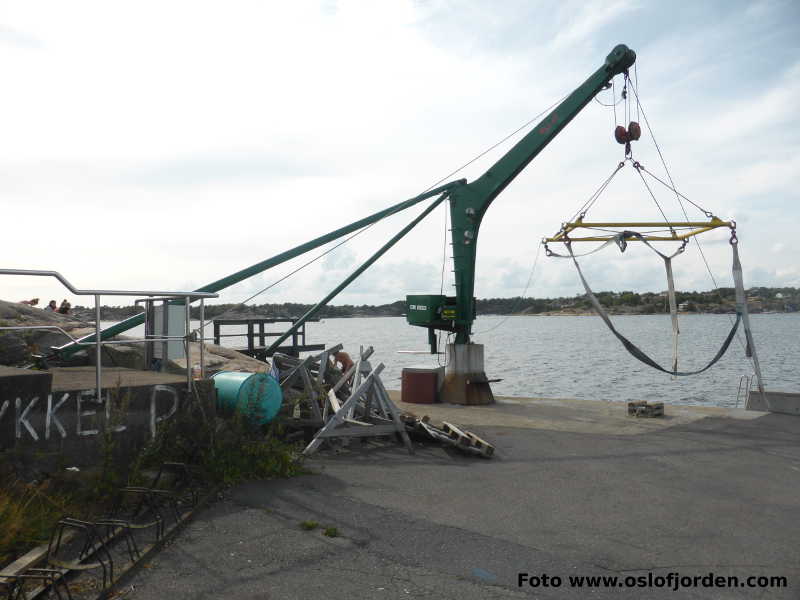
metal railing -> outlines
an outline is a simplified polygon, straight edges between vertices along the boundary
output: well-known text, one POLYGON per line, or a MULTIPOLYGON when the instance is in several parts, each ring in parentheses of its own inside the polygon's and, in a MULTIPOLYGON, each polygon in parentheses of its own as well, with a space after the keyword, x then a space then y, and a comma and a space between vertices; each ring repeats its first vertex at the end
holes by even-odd
POLYGON ((739 380, 736 398, 736 408, 739 408, 742 393, 744 394, 745 408, 747 407, 747 402, 749 398, 749 394, 752 389, 752 386, 756 376, 754 373, 750 375, 742 375, 739 380))
MULTIPOLYGON (((190 303, 195 300, 200 300, 201 322, 200 338, 204 340, 203 319, 205 298, 218 298, 218 293, 202 292, 130 290, 108 290, 80 289, 71 284, 63 275, 56 271, 46 270, 0 269, 0 275, 43 276, 57 278, 73 295, 84 296, 94 296, 95 310, 95 340, 91 342, 81 342, 76 340, 60 327, 54 326, 36 326, 0 327, 0 330, 19 329, 58 329, 79 346, 95 346, 96 370, 95 378, 97 401, 102 401, 102 359, 101 350, 103 345, 160 341, 171 339, 183 339, 185 343, 187 387, 187 392, 191 394, 192 380, 192 368, 190 363, 189 340, 191 334, 190 319, 190 303), (150 299, 169 300, 183 300, 186 322, 185 337, 166 336, 156 339, 150 338, 119 341, 103 341, 101 334, 100 296, 143 296, 150 299)), ((204 364, 203 341, 200 345, 201 376, 204 372, 204 364)), ((106 412, 108 417, 111 405, 106 402, 106 412)))
MULTIPOLYGON (((246 347, 237 347, 233 349, 264 361, 269 356, 266 352, 267 348, 266 342, 268 338, 282 337, 284 331, 266 331, 265 324, 274 324, 289 323, 293 325, 300 319, 297 317, 254 317, 237 319, 216 318, 212 320, 213 324, 213 344, 220 345, 223 338, 246 338, 246 347), (222 333, 222 326, 245 326, 247 331, 236 333, 222 333)), ((297 330, 293 332, 291 346, 282 346, 276 350, 284 353, 288 353, 294 356, 299 356, 299 352, 321 350, 325 348, 324 344, 307 344, 306 333, 306 322, 318 322, 318 318, 307 319, 297 330)))

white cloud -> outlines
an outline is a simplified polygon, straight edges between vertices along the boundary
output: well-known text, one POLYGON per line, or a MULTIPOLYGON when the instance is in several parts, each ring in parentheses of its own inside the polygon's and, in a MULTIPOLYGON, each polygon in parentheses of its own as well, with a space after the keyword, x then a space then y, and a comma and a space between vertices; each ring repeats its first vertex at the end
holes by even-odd
POLYGON ((24 49, 38 49, 42 47, 42 42, 35 36, 27 32, 18 30, 8 26, 0 25, 0 43, 15 46, 24 49))
POLYGON ((633 11, 637 8, 637 3, 626 0, 619 0, 611 2, 597 1, 593 2, 567 3, 562 4, 560 18, 567 22, 558 31, 553 40, 554 49, 562 49, 585 40, 602 28, 617 20, 620 16, 633 11))
MULTIPOLYGON (((792 111, 800 99, 800 66, 791 60, 764 61, 763 56, 785 56, 793 26, 785 4, 764 4, 757 20, 721 5, 694 7, 687 17, 659 6, 620 1, 605 4, 400 2, 264 3, 241 1, 220 5, 201 2, 115 4, 102 2, 32 4, 10 2, 0 34, 0 70, 5 92, 0 98, 0 208, 4 267, 59 269, 82 287, 163 288, 204 284, 416 194, 499 139, 584 80, 620 40, 637 50, 643 101, 680 190, 718 214, 738 218, 744 266, 760 266, 763 281, 792 282, 800 248, 794 228, 798 220, 798 129, 792 111), (714 28, 697 26, 714 16, 714 28)), ((612 112, 591 102, 493 204, 483 223, 478 247, 477 296, 507 296, 521 293, 540 238, 556 231, 621 159, 621 147, 612 141, 612 112)), ((444 212, 437 210, 336 301, 391 302, 411 291, 439 292, 444 212)), ((381 223, 329 257, 266 293, 264 299, 313 301, 329 290, 414 216, 410 210, 381 223)), ((662 289, 661 274, 650 255, 611 256, 587 264, 596 289, 662 289)), ((603 218, 642 218, 659 214, 629 168, 592 211, 603 218)), ((571 295, 581 290, 570 265, 541 258, 531 295, 571 295)), ((63 296, 63 291, 40 280, 2 278, 0 298, 63 296)), ((243 299, 301 264, 305 256, 231 289, 221 300, 243 299)), ((711 285, 700 256, 688 255, 680 260, 681 286, 708 289, 711 285)), ((729 277, 730 254, 724 237, 705 236, 708 259, 720 281, 729 277)), ((457 175, 474 179, 506 151, 518 136, 457 175)), ((659 175, 657 153, 646 135, 634 148, 637 158, 659 175)), ((672 217, 681 214, 673 199, 661 189, 659 197, 672 217)), ((446 265, 446 291, 450 293, 450 265, 446 265)))

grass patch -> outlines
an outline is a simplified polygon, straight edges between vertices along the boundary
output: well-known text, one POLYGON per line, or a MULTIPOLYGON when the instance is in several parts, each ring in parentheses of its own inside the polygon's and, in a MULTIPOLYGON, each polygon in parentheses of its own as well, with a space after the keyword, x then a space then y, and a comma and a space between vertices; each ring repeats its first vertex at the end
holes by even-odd
POLYGON ((337 528, 335 527, 328 527, 324 529, 323 534, 324 535, 328 537, 334 538, 339 536, 339 532, 337 528))
POLYGON ((101 475, 94 474, 86 476, 80 484, 55 478, 49 478, 41 482, 25 483, 7 474, 0 479, 0 565, 6 564, 35 546, 46 543, 49 539, 52 528, 59 519, 67 514, 82 517, 103 512, 111 499, 107 496, 99 496, 95 494, 101 475))
POLYGON ((41 489, 41 485, 26 484, 16 481, 4 481, 0 493, 0 561, 1 565, 26 548, 46 541, 54 524, 69 504, 67 499, 52 499, 41 489))
POLYGON ((305 520, 307 521, 302 521, 300 524, 301 529, 308 531, 313 530, 319 527, 319 523, 315 521, 311 520, 305 520))

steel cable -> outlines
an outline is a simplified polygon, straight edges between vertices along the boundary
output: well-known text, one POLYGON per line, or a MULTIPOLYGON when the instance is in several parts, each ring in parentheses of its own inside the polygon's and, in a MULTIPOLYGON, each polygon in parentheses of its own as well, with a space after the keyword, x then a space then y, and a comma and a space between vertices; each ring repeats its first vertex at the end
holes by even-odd
MULTIPOLYGON (((689 221, 688 214, 681 200, 682 195, 677 190, 670 172, 643 107, 636 88, 633 84, 631 87, 635 97, 637 106, 641 111, 642 116, 655 146, 663 166, 671 185, 670 187, 675 193, 680 207, 687 221, 689 221)), ((721 305, 723 300, 719 287, 697 236, 692 236, 695 242, 704 263, 707 271, 718 294, 721 305)), ((737 331, 736 338, 742 349, 746 349, 737 331)), ((728 315, 729 321, 733 322, 729 314, 728 315)))

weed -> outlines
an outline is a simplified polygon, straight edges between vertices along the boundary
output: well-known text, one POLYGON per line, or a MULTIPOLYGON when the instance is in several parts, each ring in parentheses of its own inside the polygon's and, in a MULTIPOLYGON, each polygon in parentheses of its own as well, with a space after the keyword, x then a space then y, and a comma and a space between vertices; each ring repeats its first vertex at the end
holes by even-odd
POLYGON ((97 497, 106 499, 114 496, 123 479, 115 459, 115 451, 117 444, 115 432, 123 423, 127 414, 131 398, 130 389, 123 395, 119 379, 116 387, 109 390, 106 400, 108 404, 107 409, 108 418, 101 436, 101 469, 99 477, 95 481, 93 493, 97 497))
POLYGON ((132 469, 132 476, 139 474, 143 468, 156 467, 165 461, 175 461, 198 465, 211 481, 225 485, 230 485, 249 479, 284 478, 307 472, 302 468, 302 457, 297 446, 288 444, 280 440, 276 432, 270 426, 257 426, 239 408, 230 418, 213 420, 206 417, 198 401, 196 409, 178 419, 162 424, 155 438, 144 449, 132 469))
POLYGON ((305 520, 307 521, 302 521, 300 524, 301 529, 308 531, 313 530, 319 527, 319 523, 315 521, 311 520, 305 520))
POLYGON ((5 480, 0 488, 0 548, 0 565, 34 545, 46 542, 49 537, 51 528, 65 512, 77 510, 82 504, 81 500, 74 495, 49 489, 53 486, 50 481, 28 484, 15 480, 5 480))
POLYGON ((338 529, 335 527, 328 527, 324 529, 323 534, 324 535, 331 538, 338 537, 339 535, 338 529))

